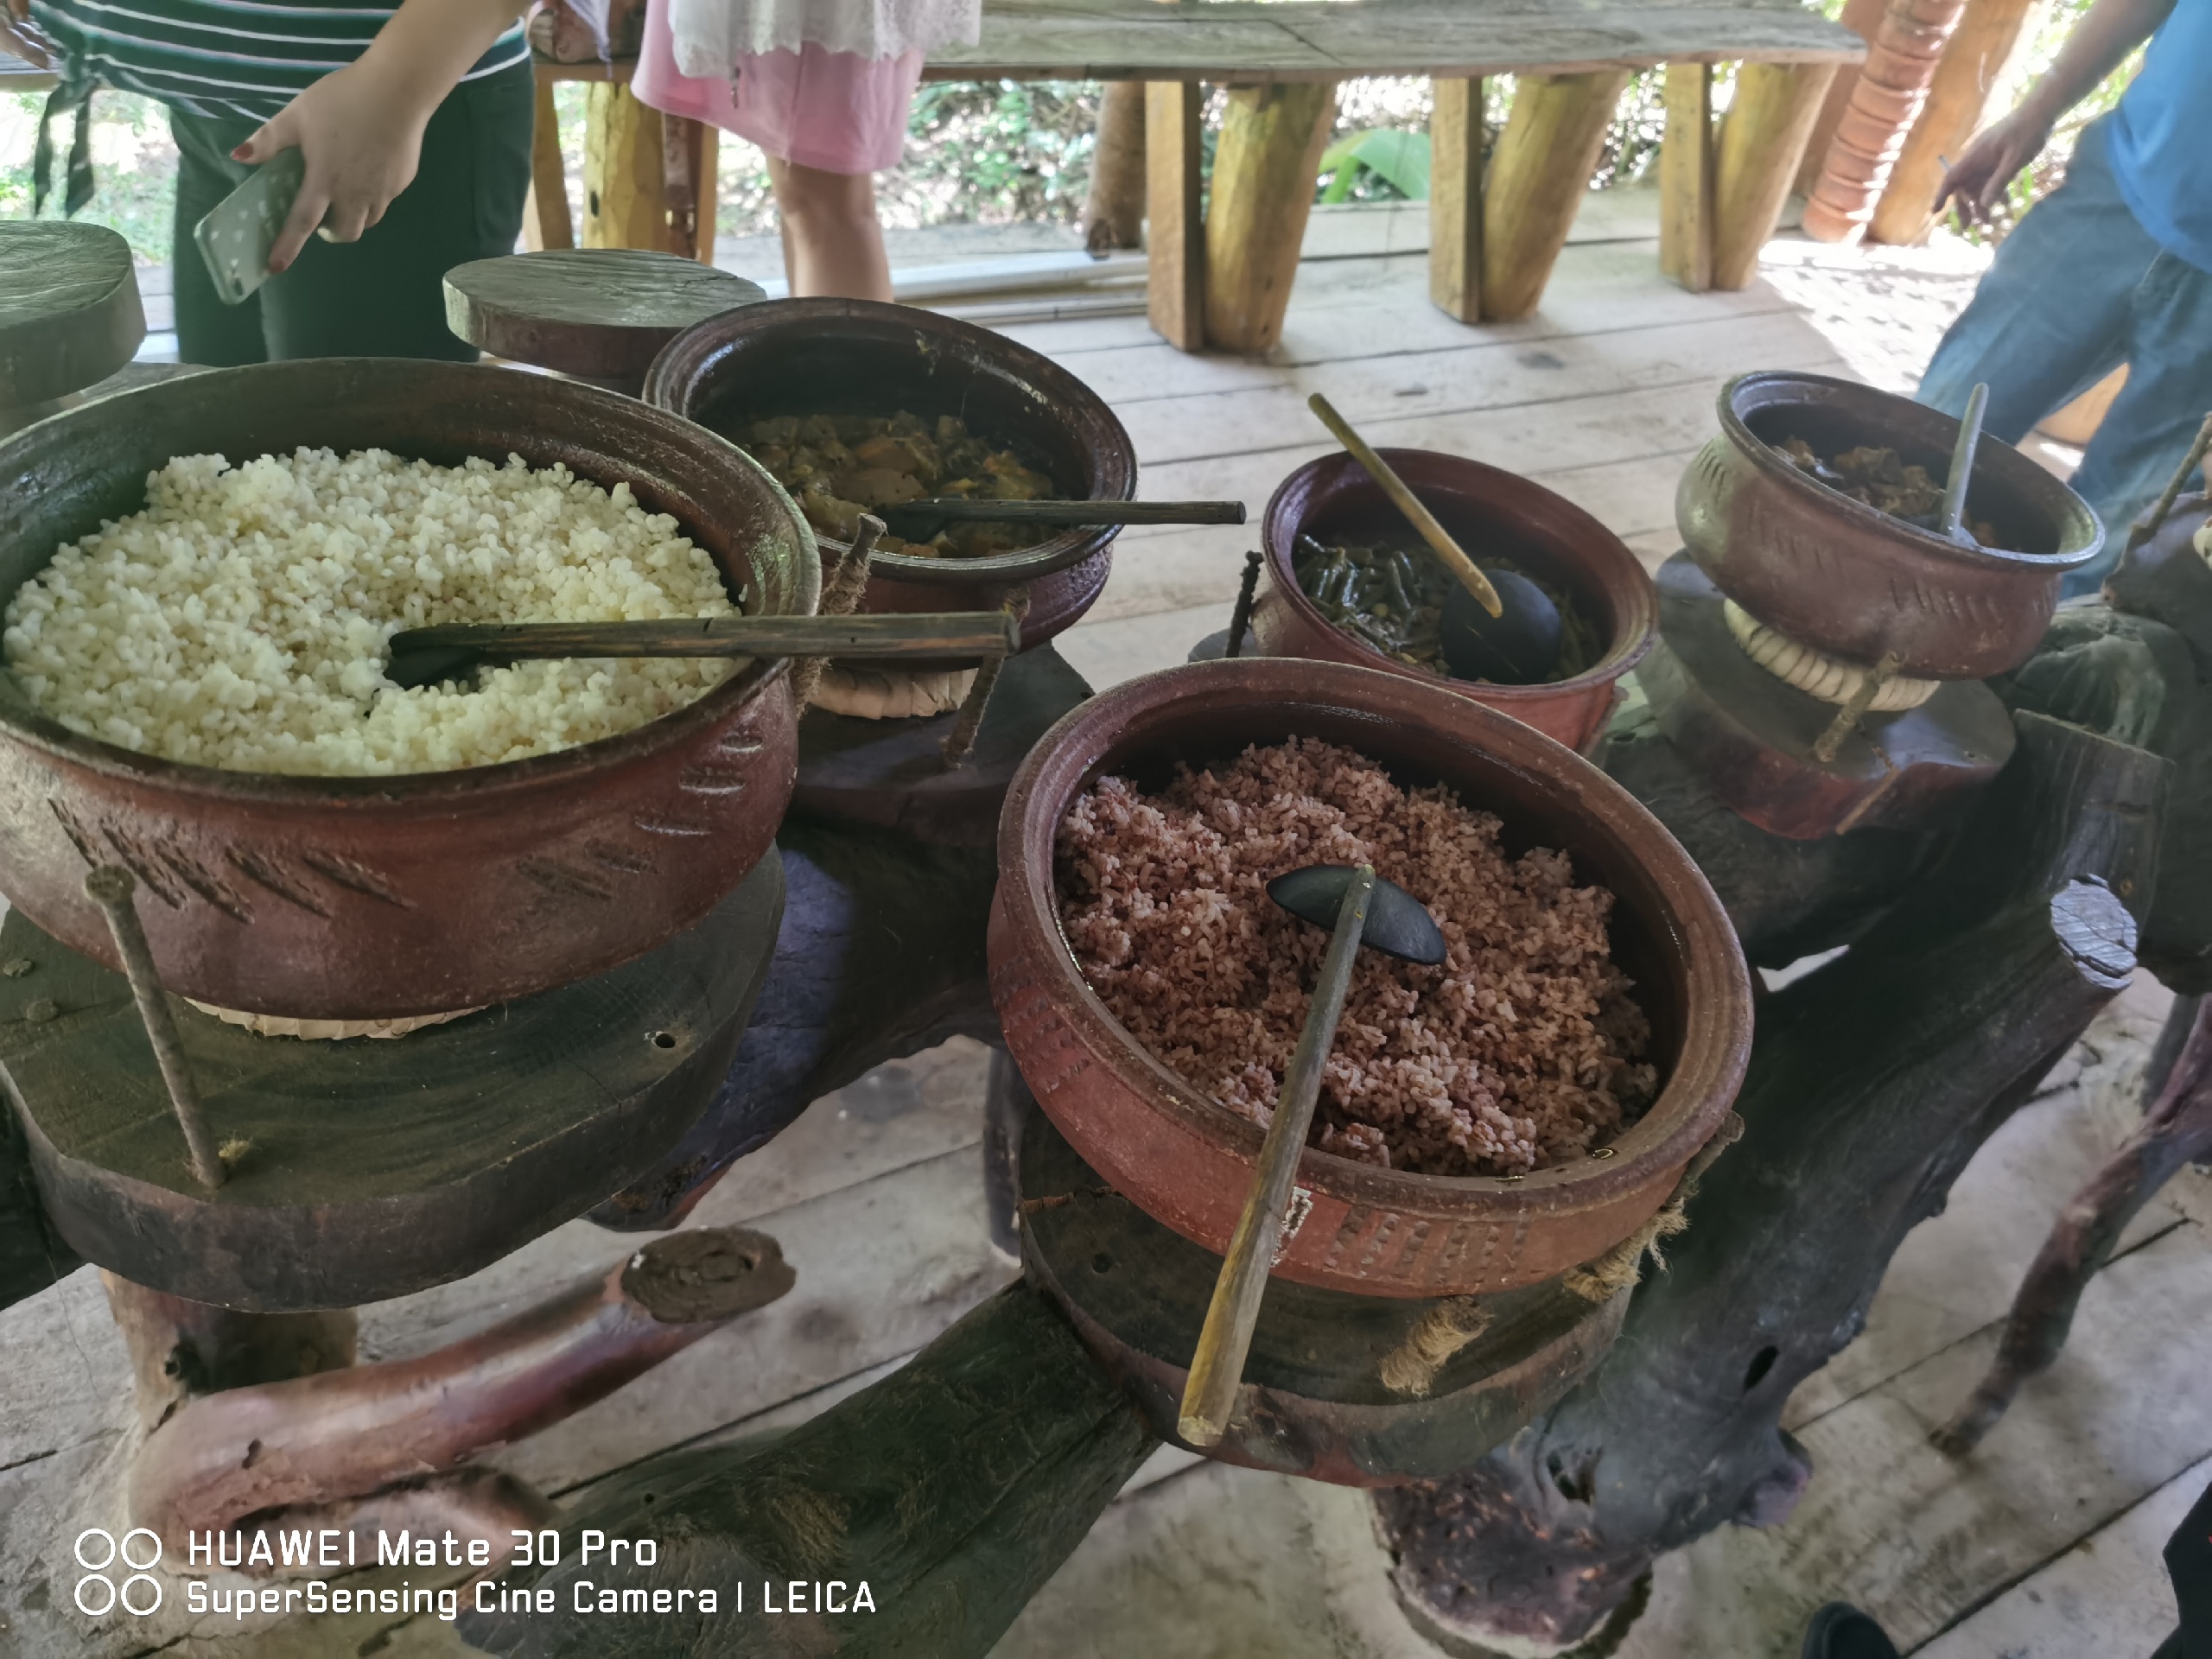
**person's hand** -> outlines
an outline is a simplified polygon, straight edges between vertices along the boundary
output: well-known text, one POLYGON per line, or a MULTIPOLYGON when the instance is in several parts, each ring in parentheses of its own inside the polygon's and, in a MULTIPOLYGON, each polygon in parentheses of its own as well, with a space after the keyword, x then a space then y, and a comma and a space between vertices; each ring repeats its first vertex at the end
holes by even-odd
POLYGON ((2024 105, 1999 119, 1974 139, 1945 175, 1932 207, 1940 213, 1947 201, 1955 200, 1962 216, 1970 222, 1985 222, 2014 177, 2038 156, 2048 141, 2052 123, 2024 105))
POLYGON ((269 271, 281 273, 296 259, 309 234, 318 232, 328 241, 352 242, 380 219, 390 202, 414 179, 423 135, 435 104, 425 107, 419 96, 395 84, 365 57, 315 82, 232 152, 233 159, 258 166, 289 147, 302 150, 305 175, 299 194, 270 255, 269 271))

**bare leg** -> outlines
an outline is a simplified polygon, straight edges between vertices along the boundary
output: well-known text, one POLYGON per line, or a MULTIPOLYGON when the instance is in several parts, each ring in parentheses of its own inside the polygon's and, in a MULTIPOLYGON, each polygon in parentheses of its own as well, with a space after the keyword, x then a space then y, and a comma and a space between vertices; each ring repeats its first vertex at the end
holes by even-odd
POLYGON ((770 156, 766 160, 780 214, 787 277, 793 297, 829 296, 887 302, 893 298, 889 267, 875 209, 873 175, 833 174, 770 156))

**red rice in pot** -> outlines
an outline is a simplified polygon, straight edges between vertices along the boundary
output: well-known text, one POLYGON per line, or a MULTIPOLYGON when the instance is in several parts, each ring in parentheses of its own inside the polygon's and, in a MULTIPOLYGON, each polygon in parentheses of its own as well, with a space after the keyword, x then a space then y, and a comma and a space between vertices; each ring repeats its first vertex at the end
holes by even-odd
POLYGON ((1305 865, 1372 863, 1427 906, 1450 947, 1445 964, 1428 969, 1363 951, 1325 1074, 1312 1143, 1348 1159, 1444 1176, 1514 1174, 1578 1157, 1613 1137, 1656 1093, 1655 1068, 1641 1063, 1649 1028, 1611 956, 1606 926, 1614 896, 1602 887, 1576 887, 1567 855, 1538 847, 1511 861, 1498 848, 1499 819, 1462 805, 1446 787, 1402 790, 1379 765, 1343 747, 1295 738, 1279 746, 1249 748, 1227 768, 1180 774, 1155 798, 1109 775, 1075 801, 1058 832, 1057 862, 1063 925, 1079 967, 1109 1010, 1162 1063, 1240 1115, 1265 1125, 1299 1035, 1327 935, 1276 907, 1264 892, 1269 879, 1305 865))

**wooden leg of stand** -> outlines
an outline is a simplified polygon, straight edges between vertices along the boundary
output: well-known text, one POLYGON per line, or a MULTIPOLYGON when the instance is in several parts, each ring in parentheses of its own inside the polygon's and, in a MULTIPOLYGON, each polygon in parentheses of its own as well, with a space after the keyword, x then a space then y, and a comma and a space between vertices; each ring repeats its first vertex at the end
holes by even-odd
POLYGON ((1205 226, 1205 313, 1206 341, 1219 349, 1245 353, 1262 353, 1274 346, 1281 336, 1335 105, 1335 85, 1306 81, 1233 90, 1217 155, 1205 226))
POLYGON ((1587 73, 1522 77, 1517 84, 1512 112, 1497 145, 1484 192, 1484 315, 1491 321, 1517 321, 1535 312, 1593 172, 1629 71, 1607 69, 1587 73))
POLYGON ((1929 1437, 1938 1447, 1955 1456, 1965 1456, 1996 1425, 2025 1381, 2051 1366, 2064 1346, 2082 1291, 2104 1264, 2127 1224, 2183 1166, 2212 1153, 2212 1020, 2201 1004, 2171 1074, 2142 1126, 2069 1200, 2020 1286, 1991 1369, 1955 1417, 1929 1437))
POLYGON ((1205 342, 1205 243, 1201 145, 1202 87, 1194 83, 1173 82, 1147 84, 1146 148, 1148 251, 1148 314, 1152 327, 1170 343, 1185 351, 1201 350, 1205 342))
POLYGON ((350 1309, 271 1314, 240 1312, 167 1295, 105 1271, 100 1275, 113 1317, 131 1358, 137 1412, 146 1430, 156 1429, 190 1399, 198 1395, 337 1370, 354 1364, 358 1316, 350 1309))
POLYGON ((1715 169, 1712 282, 1718 289, 1736 290, 1746 287, 1756 276, 1759 252, 1771 235, 1834 72, 1833 64, 1789 65, 1745 64, 1740 67, 1732 103, 1719 137, 1715 169))
POLYGON ((1661 199, 1660 264, 1662 273, 1692 292, 1704 292, 1713 286, 1714 168, 1710 65, 1695 63, 1668 65, 1664 79, 1665 129, 1659 164, 1661 199))
POLYGON ((552 84, 542 81, 537 86, 532 143, 532 178, 524 218, 524 242, 530 251, 573 248, 575 240, 552 84))
POLYGON ((1484 83, 1480 79, 1439 79, 1434 82, 1430 183, 1430 298, 1438 308, 1462 322, 1477 322, 1482 317, 1484 83))

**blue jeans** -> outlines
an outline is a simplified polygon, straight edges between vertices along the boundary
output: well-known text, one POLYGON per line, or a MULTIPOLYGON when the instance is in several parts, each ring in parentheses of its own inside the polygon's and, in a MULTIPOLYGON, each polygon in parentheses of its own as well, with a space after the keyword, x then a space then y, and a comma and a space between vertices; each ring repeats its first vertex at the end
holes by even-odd
POLYGON ((2102 120, 2083 131, 2063 187, 2036 207, 2003 243, 1969 306, 1946 334, 1919 387, 1918 401, 1957 416, 1977 381, 1991 385, 1986 430, 2016 444, 2043 418, 2089 389, 2124 362, 2130 365, 2127 381, 2088 447, 2071 484, 2102 518, 2108 539, 2100 557, 2067 579, 2067 595, 2094 592, 2118 556, 2130 524, 2156 500, 2212 405, 2212 276, 2162 249, 2139 225, 2118 192, 2107 157, 2102 120))

